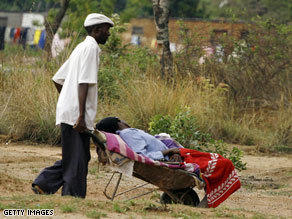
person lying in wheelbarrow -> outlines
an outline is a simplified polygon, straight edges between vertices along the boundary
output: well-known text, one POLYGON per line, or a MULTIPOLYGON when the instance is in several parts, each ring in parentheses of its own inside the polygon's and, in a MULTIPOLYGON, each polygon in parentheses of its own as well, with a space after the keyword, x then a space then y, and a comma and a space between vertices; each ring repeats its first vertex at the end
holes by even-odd
POLYGON ((202 176, 206 183, 206 195, 201 202, 199 207, 216 207, 229 197, 233 193, 240 188, 241 185, 236 171, 232 162, 231 161, 216 153, 208 153, 182 147, 169 149, 164 143, 153 136, 139 129, 132 128, 125 122, 116 117, 108 117, 103 119, 96 124, 96 129, 109 133, 118 134, 133 151, 139 154, 150 158, 154 160, 164 160, 198 164, 202 173, 202 176))
POLYGON ((179 155, 179 148, 174 148, 170 149, 164 144, 153 136, 147 133, 140 129, 132 128, 124 121, 120 120, 116 117, 107 117, 102 120, 95 125, 98 130, 120 135, 120 136, 134 152, 150 158, 154 160, 163 160, 181 162, 183 161, 179 155))

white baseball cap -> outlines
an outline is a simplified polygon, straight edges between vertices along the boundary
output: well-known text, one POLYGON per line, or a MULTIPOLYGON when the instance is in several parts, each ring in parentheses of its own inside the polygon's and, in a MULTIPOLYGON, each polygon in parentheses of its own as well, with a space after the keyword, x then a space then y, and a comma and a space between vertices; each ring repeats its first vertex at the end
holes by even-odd
POLYGON ((92 14, 89 14, 86 18, 84 22, 84 27, 86 27, 99 24, 106 23, 111 24, 109 25, 114 26, 114 24, 112 20, 106 16, 102 14, 94 13, 90 13, 92 14))

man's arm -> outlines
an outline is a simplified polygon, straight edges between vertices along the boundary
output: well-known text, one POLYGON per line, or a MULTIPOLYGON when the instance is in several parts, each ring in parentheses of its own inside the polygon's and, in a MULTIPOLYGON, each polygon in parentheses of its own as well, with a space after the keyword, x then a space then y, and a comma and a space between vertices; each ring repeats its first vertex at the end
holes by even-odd
POLYGON ((179 148, 170 148, 172 149, 168 149, 163 151, 162 152, 164 156, 167 155, 180 154, 180 152, 179 148))
POLYGON ((86 107, 86 101, 88 90, 88 84, 86 83, 80 83, 78 89, 79 107, 79 116, 74 127, 78 132, 84 132, 86 129, 85 117, 86 107))
POLYGON ((170 159, 170 161, 177 162, 182 162, 182 159, 180 155, 180 151, 179 148, 174 148, 170 149, 163 151, 162 152, 164 156, 168 155, 170 159))
POLYGON ((57 83, 54 81, 53 81, 55 86, 58 91, 58 93, 60 93, 62 89, 62 85, 57 83))

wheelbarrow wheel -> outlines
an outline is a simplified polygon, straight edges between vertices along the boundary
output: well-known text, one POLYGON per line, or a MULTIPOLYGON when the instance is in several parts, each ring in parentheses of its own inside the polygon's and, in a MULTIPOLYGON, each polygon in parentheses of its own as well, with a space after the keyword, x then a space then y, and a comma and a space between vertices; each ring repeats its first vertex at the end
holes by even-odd
MULTIPOLYGON (((187 189, 176 190, 172 190, 169 192, 171 192, 177 197, 180 199, 182 199, 184 205, 196 206, 198 205, 200 201, 198 196, 196 192, 193 189, 189 188, 185 188, 187 189)), ((177 201, 172 199, 167 193, 163 193, 160 198, 160 202, 163 204, 168 204, 177 203, 177 201)))

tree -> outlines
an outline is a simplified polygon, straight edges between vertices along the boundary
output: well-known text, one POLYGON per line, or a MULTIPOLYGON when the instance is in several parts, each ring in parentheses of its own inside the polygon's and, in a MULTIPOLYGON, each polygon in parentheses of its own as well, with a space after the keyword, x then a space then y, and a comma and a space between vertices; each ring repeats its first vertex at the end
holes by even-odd
POLYGON ((99 7, 101 12, 107 16, 111 17, 110 16, 114 13, 115 6, 117 2, 117 0, 110 0, 112 1, 104 0, 100 0, 100 2, 99 7))
MULTIPOLYGON (((169 0, 169 5, 170 15, 171 17, 192 18, 197 17, 195 18, 200 18, 204 17, 205 8, 204 7, 198 8, 200 1, 201 0, 169 0)), ((153 10, 151 2, 148 0, 127 0, 125 9, 122 12, 122 19, 125 21, 129 21, 131 18, 136 17, 146 17, 153 16, 153 10)), ((120 4, 118 0, 116 5, 120 4)))
POLYGON ((213 19, 224 18, 230 19, 234 17, 242 20, 249 21, 258 16, 262 17, 264 19, 275 19, 279 23, 286 23, 292 20, 291 14, 292 15, 291 10, 292 4, 291 0, 277 0, 279 1, 271 0, 200 0, 199 9, 205 7, 205 16, 213 19))
POLYGON ((188 18, 192 18, 197 17, 195 18, 202 17, 203 15, 202 11, 203 7, 201 10, 198 10, 198 7, 200 0, 179 0, 181 1, 174 0, 170 0, 170 15, 171 17, 188 18))
POLYGON ((121 12, 121 19, 124 21, 128 22, 131 18, 138 17, 148 17, 153 15, 152 3, 148 0, 127 0, 126 3, 126 5, 124 11, 121 12))
POLYGON ((46 37, 45 42, 45 48, 44 48, 47 53, 47 56, 50 60, 51 56, 51 51, 52 41, 54 37, 54 36, 58 29, 61 23, 64 16, 69 5, 70 0, 60 0, 60 7, 51 22, 48 16, 45 20, 46 37))
POLYGON ((152 0, 153 5, 153 9, 156 26, 157 32, 157 41, 159 52, 161 58, 160 63, 161 61, 161 73, 162 77, 166 77, 166 79, 170 79, 172 77, 173 73, 172 69, 173 67, 173 62, 172 55, 170 49, 169 36, 168 25, 170 12, 169 9, 170 3, 169 5, 169 0, 152 0))
POLYGON ((48 5, 49 7, 50 5, 50 3, 46 2, 46 0, 5 0, 1 0, 0 2, 0 6, 1 10, 11 11, 24 12, 35 12, 46 11, 48 5))

